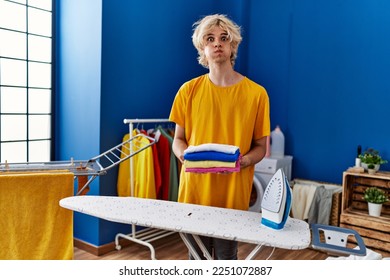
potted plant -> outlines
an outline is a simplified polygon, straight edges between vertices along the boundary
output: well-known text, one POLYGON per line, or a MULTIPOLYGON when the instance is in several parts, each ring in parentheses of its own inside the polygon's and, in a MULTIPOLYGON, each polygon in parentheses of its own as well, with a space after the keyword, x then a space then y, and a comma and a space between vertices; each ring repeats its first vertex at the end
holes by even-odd
POLYGON ((368 164, 367 169, 369 174, 375 174, 376 172, 375 165, 371 163, 372 164, 368 164))
POLYGON ((368 202, 368 207, 369 215, 374 216, 380 216, 381 211, 382 207, 382 204, 387 202, 389 200, 388 196, 386 192, 376 187, 370 187, 366 189, 365 188, 363 199, 368 202))
POLYGON ((381 164, 383 164, 387 163, 387 160, 383 159, 377 150, 376 150, 372 148, 368 148, 364 153, 359 155, 359 157, 361 160, 361 166, 366 170, 370 169, 367 167, 370 165, 374 165, 374 170, 377 171, 379 170, 381 164))

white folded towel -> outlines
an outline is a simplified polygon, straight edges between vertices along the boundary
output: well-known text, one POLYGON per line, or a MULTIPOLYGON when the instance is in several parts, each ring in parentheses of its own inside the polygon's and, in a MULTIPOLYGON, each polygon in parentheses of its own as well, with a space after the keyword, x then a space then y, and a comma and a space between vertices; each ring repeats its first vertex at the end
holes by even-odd
MULTIPOLYGON (((359 256, 353 255, 347 256, 333 257, 329 257, 325 260, 380 260, 384 259, 381 254, 367 248, 366 249, 367 252, 365 256, 359 256)), ((355 248, 359 248, 357 245, 355 248)))
POLYGON ((235 154, 239 148, 238 146, 223 144, 210 143, 206 143, 204 144, 203 144, 195 146, 189 146, 184 152, 184 154, 196 152, 211 151, 220 152, 228 154, 235 154))

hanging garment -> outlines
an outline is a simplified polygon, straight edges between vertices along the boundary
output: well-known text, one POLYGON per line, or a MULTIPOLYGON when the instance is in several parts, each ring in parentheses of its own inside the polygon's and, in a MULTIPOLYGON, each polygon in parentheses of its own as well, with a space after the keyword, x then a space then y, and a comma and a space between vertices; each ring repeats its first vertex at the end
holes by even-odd
POLYGON ((332 190, 328 189, 323 186, 319 186, 316 190, 313 201, 309 210, 308 215, 308 223, 315 223, 327 225, 329 224, 330 215, 332 206, 332 198, 334 190, 332 190))
MULTIPOLYGON (((156 198, 158 197, 158 194, 161 188, 162 181, 160 163, 158 157, 158 152, 156 144, 155 146, 156 142, 155 144, 151 146, 152 150, 153 160, 154 174, 155 180, 156 198)), ((148 136, 152 136, 153 137, 151 134, 144 130, 141 130, 140 132, 148 136)), ((150 138, 149 141, 151 142, 150 138)))
MULTIPOLYGON (((132 178, 134 183, 134 197, 148 198, 155 199, 156 197, 155 177, 154 173, 153 152, 152 148, 150 147, 138 153, 128 160, 124 161, 119 165, 117 187, 118 196, 131 196, 130 171, 130 160, 133 160, 133 170, 134 178, 132 178)), ((145 146, 150 144, 149 139, 142 137, 133 140, 131 143, 134 151, 136 151, 145 146)), ((129 154, 130 145, 129 143, 122 147, 122 158, 129 154)), ((129 139, 129 134, 126 134, 123 139, 123 143, 129 139)), ((138 130, 134 129, 132 133, 133 137, 138 134, 138 130)))
MULTIPOLYGON (((157 199, 163 199, 167 200, 169 195, 170 170, 170 158, 171 154, 170 149, 170 144, 167 138, 160 132, 160 136, 159 136, 157 141, 154 146, 156 146, 158 160, 160 168, 161 183, 160 187, 156 187, 156 195, 157 199)), ((151 133, 150 136, 155 137, 155 133, 151 133)), ((157 130, 158 132, 163 127, 158 127, 157 130)))
POLYGON ((292 208, 291 212, 293 217, 299 219, 303 220, 307 220, 308 216, 309 210, 312 204, 316 190, 319 187, 315 185, 301 184, 294 184, 293 189, 293 195, 292 208))
POLYGON ((172 150, 173 137, 166 131, 164 129, 160 129, 161 132, 163 136, 164 136, 168 139, 169 143, 170 151, 170 157, 169 182, 169 186, 168 195, 166 198, 164 195, 164 199, 172 201, 177 201, 178 197, 179 180, 177 174, 178 174, 177 169, 177 164, 176 157, 172 150))
POLYGON ((153 157, 153 161, 155 180, 155 185, 156 199, 157 197, 157 193, 159 193, 162 186, 162 180, 161 171, 158 154, 157 146, 155 145, 154 145, 150 148, 152 148, 153 157))

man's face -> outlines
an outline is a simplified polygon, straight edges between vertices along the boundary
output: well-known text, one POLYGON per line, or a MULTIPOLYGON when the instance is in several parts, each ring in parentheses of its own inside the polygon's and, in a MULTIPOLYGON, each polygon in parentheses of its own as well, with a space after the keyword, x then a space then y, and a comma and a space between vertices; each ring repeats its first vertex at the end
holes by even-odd
POLYGON ((231 52, 231 48, 230 39, 227 32, 222 29, 218 26, 214 26, 204 37, 205 44, 204 49, 204 53, 207 59, 209 65, 215 63, 220 64, 228 62, 230 63, 231 52))

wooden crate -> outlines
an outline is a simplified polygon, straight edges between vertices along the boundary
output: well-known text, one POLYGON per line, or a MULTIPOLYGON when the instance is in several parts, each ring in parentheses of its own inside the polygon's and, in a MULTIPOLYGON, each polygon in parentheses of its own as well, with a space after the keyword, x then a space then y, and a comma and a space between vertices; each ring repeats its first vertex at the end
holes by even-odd
POLYGON ((382 208, 382 212, 380 217, 369 216, 367 202, 364 201, 363 196, 364 190, 369 187, 375 186, 387 192, 390 192, 390 172, 379 172, 376 174, 372 175, 365 173, 360 173, 344 172, 343 177, 343 185, 342 208, 340 220, 340 226, 342 227, 354 229, 361 235, 367 247, 368 247, 376 251, 384 252, 387 256, 390 252, 390 202, 385 203, 382 208))
POLYGON ((342 192, 335 192, 332 197, 332 207, 330 215, 329 225, 338 226, 340 225, 341 205, 342 205, 342 192))
MULTIPOLYGON (((377 174, 371 175, 365 173, 361 174, 351 173, 345 172, 343 178, 343 190, 344 192, 342 208, 343 210, 352 211, 360 211, 360 210, 368 212, 368 206, 366 201, 364 201, 363 196, 364 191, 369 187, 374 186, 389 193, 390 191, 390 172, 378 172, 377 174)), ((390 201, 382 205, 382 215, 385 217, 390 217, 390 201)))

